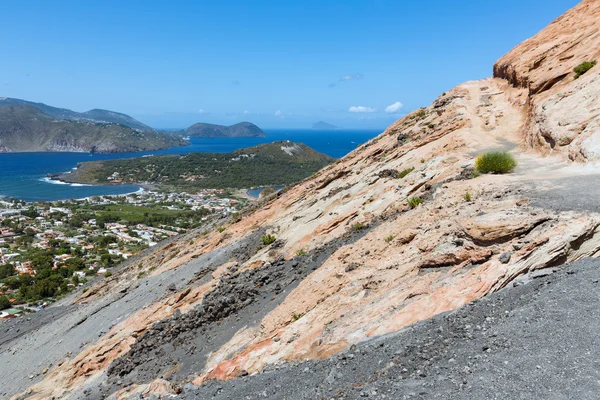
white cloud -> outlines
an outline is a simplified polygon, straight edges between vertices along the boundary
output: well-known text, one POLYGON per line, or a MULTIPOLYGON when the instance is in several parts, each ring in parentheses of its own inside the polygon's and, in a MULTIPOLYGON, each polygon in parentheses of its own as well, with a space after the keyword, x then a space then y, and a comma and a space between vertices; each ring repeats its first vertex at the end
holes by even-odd
POLYGON ((283 118, 283 114, 281 110, 276 110, 278 111, 275 111, 274 115, 278 117, 283 118))
POLYGON ((397 113, 403 106, 403 104, 401 102, 397 101, 396 102, 386 107, 385 110, 386 113, 397 113))
POLYGON ((372 113, 377 111, 377 109, 375 108, 363 106, 351 106, 348 111, 354 113, 372 113))
POLYGON ((244 110, 243 113, 244 115, 248 115, 252 113, 251 112, 247 110, 244 110))
POLYGON ((358 80, 363 79, 363 75, 360 73, 355 73, 357 74, 350 75, 346 75, 341 77, 339 81, 343 81, 358 80))
POLYGON ((205 110, 204 109, 200 109, 199 108, 198 113, 203 114, 205 113, 205 110))

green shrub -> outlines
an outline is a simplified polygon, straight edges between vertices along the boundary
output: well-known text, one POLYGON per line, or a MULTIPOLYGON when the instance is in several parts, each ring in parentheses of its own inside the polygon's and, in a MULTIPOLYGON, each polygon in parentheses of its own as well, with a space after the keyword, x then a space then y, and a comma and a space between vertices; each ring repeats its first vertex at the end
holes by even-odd
POLYGON ((296 256, 300 256, 305 255, 308 253, 303 249, 301 249, 296 252, 296 256))
POLYGON ((466 192, 464 196, 464 198, 466 202, 470 202, 472 198, 470 193, 468 192, 466 192))
POLYGON ((351 226, 351 230, 354 231, 359 231, 365 228, 366 227, 365 224, 361 223, 362 222, 357 222, 351 226))
POLYGON ((403 178, 408 175, 408 174, 414 170, 414 167, 412 167, 404 170, 398 173, 397 178, 399 179, 403 178))
POLYGON ((408 200, 408 204, 412 210, 413 209, 415 208, 419 205, 422 204, 423 200, 419 197, 413 197, 409 199, 408 200))
POLYGON ((387 243, 389 243, 393 240, 395 236, 394 235, 390 235, 386 237, 385 237, 384 241, 387 243))
POLYGON ((574 72, 576 73, 575 79, 577 79, 582 75, 584 74, 596 65, 598 63, 595 61, 585 61, 574 68, 574 72))
POLYGON ((107 271, 104 275, 105 278, 107 278, 113 275, 112 274, 110 271, 107 271))
POLYGON ((437 124, 431 123, 429 123, 428 126, 428 128, 433 129, 435 129, 436 125, 437 124))
POLYGON ((275 242, 276 240, 275 236, 271 235, 263 235, 261 238, 262 243, 265 245, 269 245, 275 242))
POLYGON ((480 173, 489 173, 500 174, 509 173, 513 171, 517 164, 517 163, 512 155, 505 151, 493 151, 482 154, 475 159, 475 170, 480 173))
POLYGON ((218 230, 219 234, 220 233, 224 232, 226 228, 224 227, 219 227, 218 230))

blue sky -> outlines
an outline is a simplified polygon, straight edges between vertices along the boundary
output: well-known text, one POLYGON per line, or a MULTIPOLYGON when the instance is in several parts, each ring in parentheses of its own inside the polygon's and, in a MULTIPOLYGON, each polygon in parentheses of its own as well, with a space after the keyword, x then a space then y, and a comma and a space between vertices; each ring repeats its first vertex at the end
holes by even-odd
POLYGON ((184 127, 196 122, 231 123, 247 120, 266 128, 304 128, 321 119, 344 128, 384 128, 405 113, 428 104, 441 93, 462 82, 491 75, 493 63, 506 52, 541 29, 565 11, 577 4, 577 0, 505 0, 501 2, 466 0, 459 1, 439 0, 419 1, 397 0, 345 0, 267 1, 259 0, 169 1, 57 0, 31 1, 2 1, 0 19, 4 34, 1 41, 0 96, 17 97, 81 111, 99 107, 127 113, 157 128, 184 127))

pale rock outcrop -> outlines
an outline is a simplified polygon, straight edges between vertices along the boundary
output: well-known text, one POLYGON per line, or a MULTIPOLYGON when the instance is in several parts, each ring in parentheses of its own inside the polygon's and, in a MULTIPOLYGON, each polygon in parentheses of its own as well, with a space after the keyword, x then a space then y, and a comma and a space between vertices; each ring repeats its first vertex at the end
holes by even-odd
POLYGON ((546 153, 556 151, 574 161, 600 161, 600 146, 598 142, 600 110, 598 103, 600 99, 600 83, 598 67, 594 67, 576 80, 573 68, 586 61, 596 61, 600 59, 600 3, 595 0, 585 0, 564 14, 535 36, 518 45, 494 65, 494 76, 506 79, 515 86, 527 88, 529 95, 529 119, 526 125, 526 140, 529 145, 546 153))

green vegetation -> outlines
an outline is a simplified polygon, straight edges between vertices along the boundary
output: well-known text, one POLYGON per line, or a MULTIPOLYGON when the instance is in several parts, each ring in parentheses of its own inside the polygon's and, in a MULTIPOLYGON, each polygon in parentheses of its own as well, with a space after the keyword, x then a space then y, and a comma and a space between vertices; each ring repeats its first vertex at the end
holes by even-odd
POLYGON ((467 202, 470 202, 472 198, 470 193, 468 192, 466 192, 464 196, 464 200, 467 202))
POLYGON ((356 232, 366 228, 366 225, 364 223, 358 222, 351 226, 351 230, 356 232))
POLYGON ((298 320, 302 317, 302 314, 299 314, 295 312, 293 312, 292 317, 292 321, 294 322, 298 320))
POLYGON ((128 224, 145 224, 151 226, 157 227, 161 225, 167 225, 176 226, 184 228, 194 228, 202 224, 202 218, 210 214, 210 211, 205 209, 191 210, 171 210, 163 208, 163 204, 158 203, 154 205, 144 206, 125 204, 93 205, 78 205, 72 207, 74 213, 78 213, 74 220, 85 220, 95 218, 99 227, 103 229, 106 223, 116 222, 128 224))
POLYGON ((500 174, 509 173, 513 171, 517 164, 517 162, 511 154, 505 151, 493 151, 482 154, 475 159, 475 170, 480 173, 486 174, 487 173, 500 174))
POLYGON ((408 204, 411 209, 413 209, 422 204, 423 200, 419 197, 413 197, 409 199, 408 200, 408 204))
POLYGON ((390 235, 386 237, 385 236, 384 240, 386 243, 390 243, 395 237, 394 235, 390 235))
POLYGON ((276 241, 276 237, 272 235, 263 235, 261 238, 262 243, 266 246, 267 246, 275 242, 276 241))
POLYGON ((102 184, 113 183, 132 184, 139 183, 152 183, 161 188, 170 191, 183 191, 194 192, 200 189, 218 189, 286 185, 300 181, 334 161, 331 157, 315 151, 306 145, 283 141, 240 150, 230 153, 192 153, 184 155, 173 155, 81 163, 76 170, 59 176, 69 182, 102 184))
POLYGON ((4 295, 0 296, 0 310, 2 310, 10 307, 11 304, 7 296, 2 296, 4 295))
POLYGON ((303 249, 301 249, 296 252, 296 256, 299 256, 297 257, 305 255, 308 253, 303 249))
POLYGON ((107 271, 104 275, 105 278, 111 277, 112 275, 113 274, 109 271, 107 271))
POLYGON ((595 61, 586 61, 580 64, 574 68, 574 72, 576 73, 575 78, 576 79, 577 79, 582 75, 584 74, 592 68, 597 64, 597 61, 593 60, 595 61))
POLYGON ((425 108, 420 108, 417 112, 413 113, 410 118, 413 119, 422 119, 426 117, 427 116, 427 112, 425 108))
POLYGON ((227 229, 224 227, 219 227, 218 230, 219 233, 221 233, 225 231, 227 229))
POLYGON ((409 174, 414 170, 414 167, 409 168, 402 170, 404 171, 399 172, 397 178, 399 179, 403 178, 409 174))

